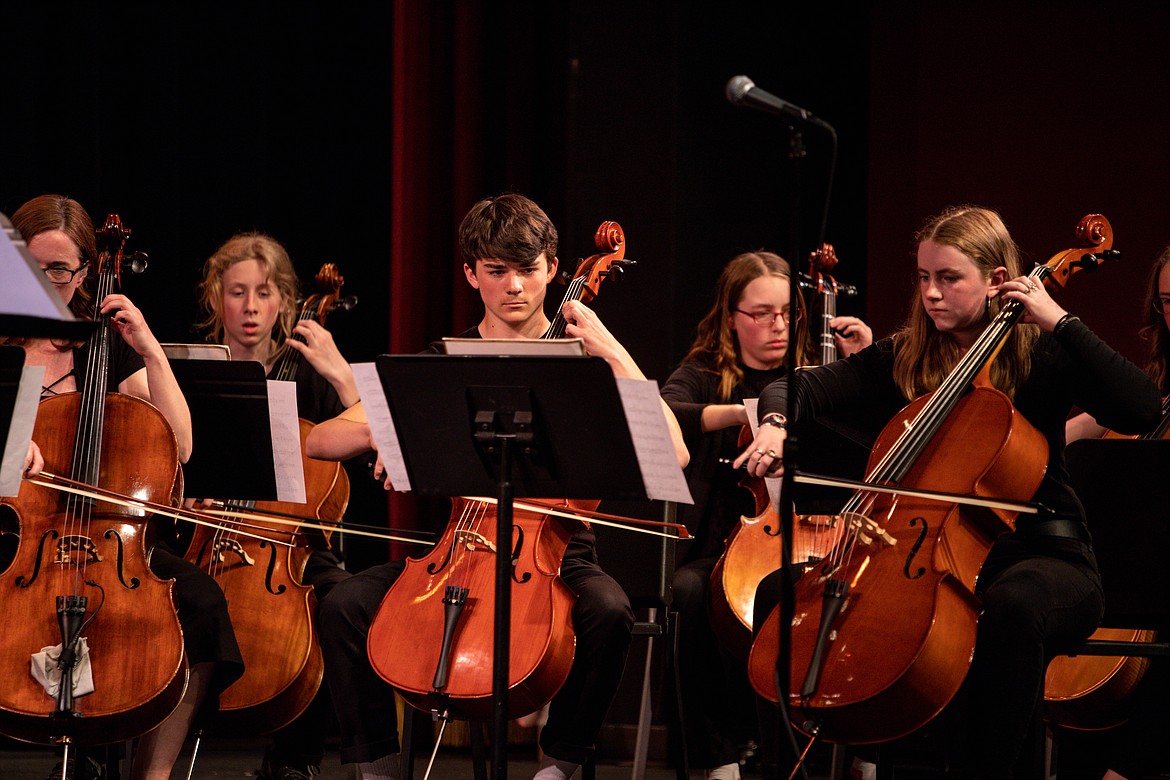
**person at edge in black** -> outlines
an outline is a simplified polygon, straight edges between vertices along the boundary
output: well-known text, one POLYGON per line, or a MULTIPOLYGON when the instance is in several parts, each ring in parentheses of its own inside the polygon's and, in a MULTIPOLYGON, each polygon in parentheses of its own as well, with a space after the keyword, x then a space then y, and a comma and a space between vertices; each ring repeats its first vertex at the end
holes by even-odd
MULTIPOLYGON (((753 698, 742 661, 734 657, 720 642, 708 617, 709 581, 728 536, 742 517, 756 514, 750 493, 739 485, 740 474, 729 465, 738 453, 738 433, 748 422, 744 400, 757 398, 764 387, 784 375, 785 356, 791 355, 802 366, 807 356, 807 320, 802 299, 790 306, 790 268, 785 260, 770 251, 741 253, 727 264, 717 281, 714 304, 697 326, 697 336, 688 354, 660 391, 678 420, 691 458, 686 474, 695 505, 679 507, 679 518, 695 536, 672 580, 673 604, 681 619, 679 661, 689 764, 705 770, 707 780, 739 779, 741 746, 757 736, 753 698)), ((873 341, 870 329, 856 317, 835 317, 829 325, 844 334, 836 337, 841 355, 849 355, 873 341)))
MULTIPOLYGON (((544 780, 568 779, 589 756, 622 675, 634 617, 624 590, 598 566, 592 531, 575 533, 564 556, 559 576, 578 597, 572 613, 578 640, 573 665, 567 681, 551 702, 549 719, 539 738, 544 755, 535 777, 544 780)), ((465 338, 538 339, 551 324, 543 309, 547 286, 556 274, 557 231, 538 204, 519 194, 506 194, 476 202, 459 226, 459 240, 467 282, 479 291, 485 309, 482 322, 459 335, 465 338)), ((342 732, 341 761, 358 764, 363 780, 398 778, 398 745, 392 690, 372 669, 366 652, 366 635, 384 594, 402 571, 402 560, 361 572, 335 588, 319 607, 323 653, 342 732)), ((574 300, 564 306, 568 337, 581 337, 589 354, 606 358, 618 377, 645 378, 630 356, 590 309, 574 300)), ((336 419, 317 426, 308 439, 308 455, 321 458, 341 458, 373 446, 364 410, 360 403, 336 419)), ((681 466, 686 464, 687 454, 672 413, 662 404, 681 466)))
MULTIPOLYGON (((964 205, 931 218, 916 235, 918 281, 907 323, 900 332, 839 362, 799 372, 791 410, 796 420, 853 404, 862 405, 887 421, 912 399, 936 388, 1007 300, 1021 302, 1026 311, 991 366, 992 383, 1011 398, 1017 411, 1047 438, 1049 449, 1047 471, 1034 499, 1057 511, 1056 521, 1020 514, 1014 531, 997 539, 978 576, 976 591, 983 604, 972 661, 961 696, 969 710, 963 725, 963 771, 971 778, 1009 778, 1040 712, 1047 661, 1086 638, 1098 626, 1104 608, 1101 586, 1083 509, 1068 484, 1063 462, 1065 420, 1075 404, 1115 430, 1133 433, 1151 428, 1159 416, 1159 399, 1155 384, 1050 297, 1044 287, 1022 275, 1018 250, 997 212, 964 205)), ((754 475, 782 473, 788 386, 783 378, 765 388, 759 400, 759 434, 735 461, 754 475)), ((756 614, 768 614, 776 603, 777 581, 769 576, 757 591, 756 614)))
MULTIPOLYGON (((117 292, 94 304, 88 269, 97 256, 96 239, 92 220, 79 203, 61 195, 42 195, 22 205, 12 216, 13 226, 23 235, 29 250, 70 310, 80 318, 90 319, 96 312, 113 315, 109 373, 110 389, 149 401, 163 414, 176 434, 180 460, 186 462, 193 446, 189 409, 160 345, 137 307, 124 295, 117 292)), ((157 545, 150 552, 150 570, 161 579, 175 579, 173 594, 182 630, 189 669, 188 685, 179 707, 159 726, 138 739, 132 770, 132 780, 163 780, 168 778, 192 723, 205 703, 211 706, 218 693, 242 674, 243 666, 222 591, 209 575, 157 545)), ((88 346, 41 339, 19 340, 26 351, 26 364, 46 366, 42 397, 77 391, 83 386, 88 346)), ((75 762, 74 778, 101 776, 103 768, 89 756, 75 762)), ((60 766, 50 776, 62 777, 60 766)))
MULTIPOLYGON (((1104 775, 1104 780, 1128 780, 1166 772, 1170 765, 1165 738, 1170 712, 1167 708, 1167 692, 1170 688, 1170 673, 1163 659, 1152 660, 1135 693, 1131 717, 1120 729, 1113 742, 1112 758, 1104 775)), ((1146 370, 1164 395, 1170 394, 1170 245, 1159 254, 1151 269, 1143 302, 1143 317, 1146 322, 1139 333, 1148 346, 1146 370)), ((1066 425, 1066 438, 1070 442, 1085 438, 1098 438, 1104 436, 1107 429, 1086 412, 1069 419, 1066 425)))
MULTIPOLYGON (((205 318, 199 325, 208 332, 208 340, 229 346, 232 360, 254 360, 262 363, 269 378, 274 378, 276 365, 287 349, 296 350, 302 357, 295 376, 298 416, 315 424, 334 417, 359 400, 351 369, 339 351, 330 332, 315 320, 297 320, 298 283, 296 273, 286 249, 272 237, 254 231, 232 236, 207 259, 199 292, 205 318)), ((278 780, 307 780, 320 772, 330 705, 325 679, 315 699, 297 719, 274 733, 257 777, 278 780)), ((313 587, 318 603, 336 583, 350 576, 333 550, 312 550, 300 576, 302 583, 313 587)))

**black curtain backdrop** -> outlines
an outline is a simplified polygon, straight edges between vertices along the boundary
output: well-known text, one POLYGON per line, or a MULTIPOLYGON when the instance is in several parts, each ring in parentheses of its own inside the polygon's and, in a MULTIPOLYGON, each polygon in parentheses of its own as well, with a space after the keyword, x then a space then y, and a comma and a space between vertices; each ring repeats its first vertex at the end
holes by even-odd
MULTIPOLYGON (((478 197, 514 189, 541 202, 560 229, 563 266, 593 252, 592 235, 603 219, 621 222, 635 266, 619 284, 606 284, 595 308, 651 376, 662 381, 685 352, 723 264, 741 250, 776 249, 802 269, 816 241, 828 180, 829 146, 824 132, 800 127, 805 157, 792 159, 793 135, 782 120, 727 104, 723 85, 737 73, 834 125, 841 141, 826 234, 842 261, 835 274, 863 291, 841 309, 867 317, 879 336, 899 326, 909 297, 911 233, 927 216, 950 204, 972 202, 999 208, 1029 258, 1041 260, 1069 244, 1076 219, 1093 210, 1112 218, 1125 264, 1069 286, 1067 305, 1127 354, 1139 359, 1137 302, 1148 265, 1165 242, 1170 109, 1160 45, 1170 12, 1158 4, 1062 2, 945 6, 931 3, 733 6, 574 0, 562 4, 395 3, 187 5, 164 8, 18 7, 4 11, 5 108, 0 126, 0 209, 8 213, 36 193, 62 192, 80 200, 96 219, 116 211, 133 231, 131 247, 151 254, 152 268, 127 286, 162 340, 194 340, 195 292, 203 259, 236 230, 262 229, 286 243, 304 282, 327 260, 337 263, 361 306, 329 321, 346 356, 362 361, 384 351, 411 352, 477 321, 481 305, 462 277, 453 234, 462 215, 478 197)), ((405 526, 416 522, 405 505, 392 514, 405 526)))

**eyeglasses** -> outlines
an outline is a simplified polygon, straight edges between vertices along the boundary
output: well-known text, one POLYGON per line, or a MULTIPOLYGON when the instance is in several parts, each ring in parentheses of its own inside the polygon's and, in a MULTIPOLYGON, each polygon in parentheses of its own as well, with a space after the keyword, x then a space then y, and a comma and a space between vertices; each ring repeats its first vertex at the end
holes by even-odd
POLYGON ((1153 307, 1156 312, 1160 314, 1164 314, 1167 305, 1170 305, 1170 297, 1157 297, 1153 299, 1153 307))
POLYGON ((736 312, 750 317, 758 327, 771 327, 775 322, 777 318, 783 320, 786 326, 801 322, 803 312, 798 309, 794 312, 792 310, 778 311, 769 310, 763 311, 753 312, 735 309, 736 312))
POLYGON ((83 264, 78 269, 70 269, 64 266, 57 265, 44 268, 42 270, 51 283, 58 285, 66 285, 72 282, 76 275, 80 274, 87 270, 88 266, 83 264))

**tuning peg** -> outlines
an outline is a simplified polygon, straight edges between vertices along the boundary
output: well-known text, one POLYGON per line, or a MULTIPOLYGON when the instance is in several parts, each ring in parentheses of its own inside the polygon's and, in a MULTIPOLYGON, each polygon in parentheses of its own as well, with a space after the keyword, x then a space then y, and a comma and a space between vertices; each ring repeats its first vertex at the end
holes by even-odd
POLYGON ((358 297, 354 295, 349 295, 336 300, 334 304, 334 310, 339 308, 349 312, 354 309, 358 303, 358 297))
POLYGON ((636 265, 636 261, 625 259, 613 261, 611 265, 606 278, 616 282, 621 280, 623 276, 627 266, 631 266, 636 265))
POLYGON ((149 263, 149 256, 144 252, 140 251, 137 251, 123 258, 123 271, 128 271, 135 274, 140 274, 147 270, 149 263))

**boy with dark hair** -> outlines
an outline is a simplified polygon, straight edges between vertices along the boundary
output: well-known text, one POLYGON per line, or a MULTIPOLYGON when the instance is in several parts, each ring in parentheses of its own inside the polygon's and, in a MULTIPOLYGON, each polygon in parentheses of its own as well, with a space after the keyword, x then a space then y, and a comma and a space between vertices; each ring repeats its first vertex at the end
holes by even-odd
MULTIPOLYGON (((628 598, 619 585, 598 566, 593 532, 583 531, 573 535, 562 561, 560 577, 578 597, 572 615, 578 645, 568 679, 551 702, 548 722, 540 735, 544 758, 535 776, 541 780, 564 780, 588 758, 622 676, 633 618, 628 598)), ((484 318, 461 337, 533 339, 541 336, 551 324, 543 309, 546 291, 557 270, 557 231, 538 204, 521 195, 507 194, 478 201, 461 222, 459 236, 466 279, 480 294, 484 304, 484 318)), ((401 560, 363 571, 337 586, 319 607, 321 642, 342 733, 341 762, 358 763, 363 780, 396 779, 398 746, 392 689, 373 671, 366 652, 366 637, 383 596, 404 569, 401 560)), ((563 309, 569 337, 581 337, 589 354, 605 358, 619 377, 644 378, 634 361, 589 308, 572 300, 563 309)), ((314 429, 306 445, 310 457, 341 459, 374 446, 361 403, 314 429)), ((662 404, 681 466, 688 458, 675 418, 662 404)))

